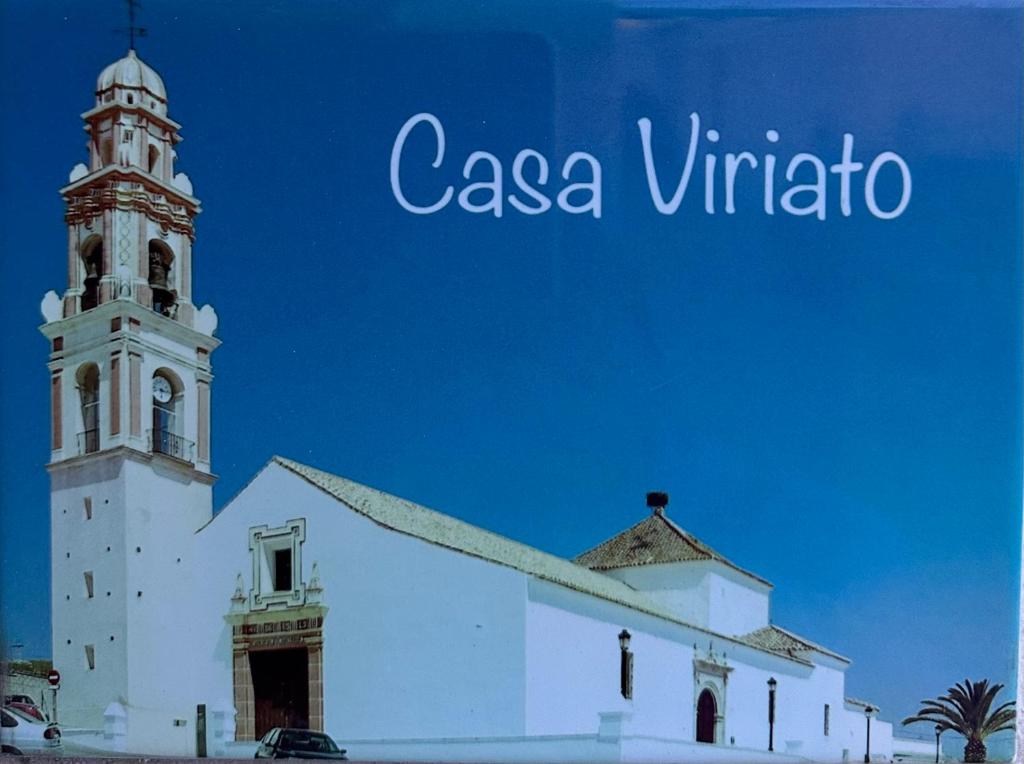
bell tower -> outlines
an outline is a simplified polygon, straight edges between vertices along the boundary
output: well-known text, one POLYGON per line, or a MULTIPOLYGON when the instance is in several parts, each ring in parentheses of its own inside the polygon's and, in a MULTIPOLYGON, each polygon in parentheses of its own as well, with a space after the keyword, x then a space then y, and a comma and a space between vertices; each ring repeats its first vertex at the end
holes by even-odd
MULTIPOLYGON (((66 205, 68 285, 61 296, 51 291, 42 299, 43 333, 49 342, 51 519, 53 661, 62 676, 59 711, 62 724, 101 728, 105 711, 115 702, 124 710, 130 734, 154 723, 146 708, 174 707, 173 688, 186 685, 187 656, 178 661, 176 639, 166 625, 188 610, 193 533, 212 517, 212 475, 210 461, 211 353, 218 345, 216 312, 208 305, 196 310, 192 300, 194 220, 201 208, 187 176, 174 170, 180 126, 169 117, 165 87, 159 75, 132 51, 103 70, 96 82, 94 106, 83 114, 89 162, 76 165, 61 193, 66 205), (164 676, 177 663, 177 684, 164 676)), ((159 737, 175 735, 160 722, 159 737)))

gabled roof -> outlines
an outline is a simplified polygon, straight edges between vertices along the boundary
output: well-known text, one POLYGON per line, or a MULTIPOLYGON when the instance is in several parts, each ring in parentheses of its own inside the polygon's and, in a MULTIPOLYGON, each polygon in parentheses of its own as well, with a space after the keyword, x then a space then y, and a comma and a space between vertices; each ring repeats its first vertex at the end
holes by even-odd
POLYGON ((751 645, 789 656, 798 657, 799 653, 812 651, 824 654, 846 663, 850 663, 849 659, 780 627, 774 625, 770 625, 740 637, 740 640, 751 645))
POLYGON ((594 570, 605 570, 654 564, 709 560, 718 561, 763 584, 771 586, 770 582, 736 565, 674 523, 661 511, 655 511, 651 516, 575 558, 574 562, 594 570))
POLYGON ((776 651, 731 635, 722 634, 682 620, 638 591, 620 581, 567 560, 544 552, 403 499, 329 473, 275 455, 272 462, 297 475, 359 514, 386 528, 419 538, 430 543, 509 567, 539 579, 546 580, 715 637, 724 641, 744 645, 805 665, 811 665, 806 658, 776 651))
POLYGON ((876 704, 855 698, 845 697, 843 702, 847 705, 853 706, 862 709, 866 709, 870 708, 872 713, 878 713, 881 709, 876 704))

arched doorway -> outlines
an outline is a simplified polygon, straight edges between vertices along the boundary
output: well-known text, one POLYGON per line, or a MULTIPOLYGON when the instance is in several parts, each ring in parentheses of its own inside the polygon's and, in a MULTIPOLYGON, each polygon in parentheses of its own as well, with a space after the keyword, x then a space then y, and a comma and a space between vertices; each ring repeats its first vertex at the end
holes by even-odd
POLYGON ((708 688, 700 693, 697 704, 696 735, 696 742, 715 743, 715 728, 717 705, 713 694, 708 688))

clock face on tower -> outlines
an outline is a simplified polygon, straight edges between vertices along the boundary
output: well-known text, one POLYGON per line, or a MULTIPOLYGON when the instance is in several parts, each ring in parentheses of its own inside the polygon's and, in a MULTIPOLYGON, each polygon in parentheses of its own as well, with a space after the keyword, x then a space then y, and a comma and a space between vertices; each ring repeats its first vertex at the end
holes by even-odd
POLYGON ((172 389, 169 382, 165 377, 157 376, 153 378, 152 388, 154 400, 160 403, 167 403, 172 398, 172 389))

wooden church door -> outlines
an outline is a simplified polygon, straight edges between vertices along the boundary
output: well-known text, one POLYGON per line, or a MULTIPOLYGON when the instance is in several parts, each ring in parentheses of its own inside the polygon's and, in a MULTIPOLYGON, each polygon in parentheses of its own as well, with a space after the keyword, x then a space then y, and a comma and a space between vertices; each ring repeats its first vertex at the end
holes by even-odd
POLYGON ((696 737, 697 742, 715 743, 715 724, 717 711, 715 698, 710 690, 706 689, 700 693, 697 704, 696 737))

